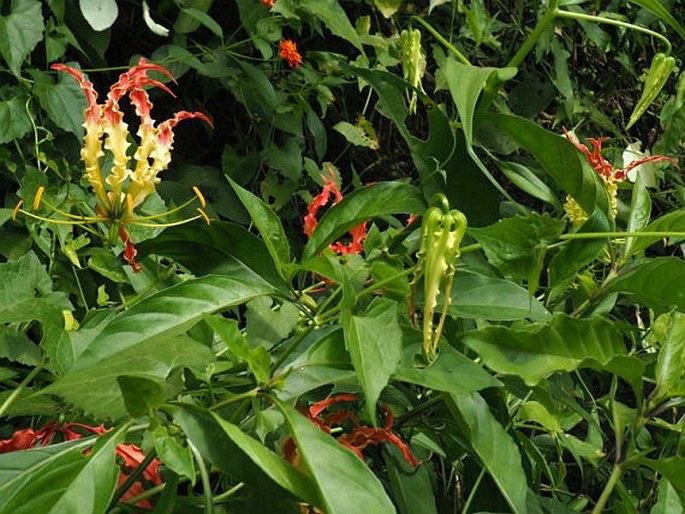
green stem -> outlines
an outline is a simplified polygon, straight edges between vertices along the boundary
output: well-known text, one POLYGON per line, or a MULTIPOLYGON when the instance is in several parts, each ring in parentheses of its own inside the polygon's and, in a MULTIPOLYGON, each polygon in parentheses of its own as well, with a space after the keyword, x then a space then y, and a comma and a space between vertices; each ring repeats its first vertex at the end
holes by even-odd
POLYGON ((418 22, 439 42, 455 55, 456 58, 461 62, 466 65, 471 66, 470 62, 456 47, 443 37, 440 33, 421 17, 416 15, 412 15, 411 19, 418 22))
POLYGON ((236 394, 222 401, 213 405, 209 410, 216 410, 230 404, 240 401, 257 397, 261 393, 261 388, 257 387, 243 393, 236 394))
POLYGON ((558 8, 559 0, 550 0, 550 4, 548 10, 538 22, 533 30, 524 41, 520 48, 512 58, 507 65, 507 67, 519 67, 526 57, 533 49, 541 36, 554 21, 559 11, 558 8))
POLYGON ((128 476, 124 482, 116 491, 111 502, 112 505, 117 504, 120 500, 131 487, 140 477, 145 470, 156 456, 156 452, 153 450, 148 454, 147 454, 143 460, 132 473, 128 476))
POLYGON ((228 490, 214 497, 214 502, 215 504, 223 502, 227 500, 245 486, 245 482, 240 482, 228 490))
POLYGON ((664 36, 652 30, 640 26, 614 19, 598 16, 572 12, 561 10, 556 10, 556 16, 560 18, 572 19, 580 21, 586 21, 596 23, 612 25, 644 33, 660 40, 666 46, 666 54, 670 55, 672 48, 670 41, 664 36))
POLYGON ((584 232, 563 234, 559 236, 559 240, 593 239, 610 238, 640 237, 651 238, 682 237, 685 237, 685 232, 660 231, 630 232, 619 232, 584 232))
POLYGON ((613 468, 612 472, 602 492, 600 497, 592 510, 592 514, 600 514, 602 513, 615 487, 620 479, 623 472, 623 467, 617 463, 613 468))
POLYGON ((43 364, 42 362, 32 370, 22 381, 17 387, 5 400, 0 408, 0 418, 1 418, 21 393, 28 385, 40 372, 43 368, 43 364))
POLYGON ((467 514, 469 509, 472 502, 475 497, 475 494, 478 490, 486 472, 485 467, 483 467, 480 472, 471 490, 462 510, 463 514, 467 514))
POLYGON ((215 514, 214 504, 214 500, 212 496, 211 485, 208 472, 204 460, 202 456, 195 446, 188 440, 188 446, 196 461, 200 475, 203 488, 204 502, 204 514, 215 514))
POLYGON ((307 326, 305 330, 296 337, 292 342, 288 343, 289 345, 278 358, 273 366, 272 370, 278 370, 280 367, 308 335, 312 332, 316 325, 312 324, 307 326))

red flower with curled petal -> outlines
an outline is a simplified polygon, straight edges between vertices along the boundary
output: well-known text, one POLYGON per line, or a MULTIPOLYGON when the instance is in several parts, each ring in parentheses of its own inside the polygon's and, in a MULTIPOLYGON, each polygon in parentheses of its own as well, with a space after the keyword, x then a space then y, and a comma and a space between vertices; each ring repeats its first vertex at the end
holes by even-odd
MULTIPOLYGON (((306 214, 303 219, 303 231, 307 237, 311 237, 318 223, 317 215, 320 208, 326 206, 330 201, 331 196, 335 197, 332 206, 343 200, 343 196, 336 184, 335 179, 335 175, 332 168, 328 168, 328 173, 322 175, 324 182, 322 191, 312 199, 308 206, 306 214)), ((351 242, 347 244, 339 241, 331 244, 329 248, 338 255, 359 254, 363 251, 363 243, 367 235, 367 228, 368 222, 364 222, 350 230, 351 242)))
POLYGON ((299 68, 302 62, 302 55, 298 52, 296 43, 289 39, 279 41, 280 52, 279 55, 282 58, 286 60, 291 68, 299 68))

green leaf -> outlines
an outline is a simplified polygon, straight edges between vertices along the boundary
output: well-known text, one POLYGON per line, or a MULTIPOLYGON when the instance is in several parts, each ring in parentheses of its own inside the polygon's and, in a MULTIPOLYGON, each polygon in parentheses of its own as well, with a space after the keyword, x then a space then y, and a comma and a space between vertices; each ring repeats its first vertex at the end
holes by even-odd
POLYGON ((419 190, 408 184, 400 182, 382 182, 355 191, 345 197, 342 201, 335 205, 324 214, 307 244, 303 252, 303 259, 312 257, 324 248, 326 244, 334 241, 352 228, 374 217, 403 213, 420 214, 425 210, 426 204, 419 190))
POLYGON ((123 426, 98 438, 91 452, 84 456, 84 449, 94 443, 92 439, 79 440, 76 444, 66 443, 41 448, 9 453, 0 455, 0 514, 6 514, 73 514, 77 511, 84 514, 105 514, 115 488, 119 471, 115 458, 115 446, 123 441, 127 427, 123 426))
POLYGON ((181 444, 176 436, 171 435, 165 426, 159 425, 154 428, 151 433, 157 455, 164 465, 178 475, 189 478, 192 484, 195 485, 196 476, 193 456, 189 447, 181 444))
POLYGON ((129 414, 137 419, 155 410, 164 400, 164 392, 162 387, 158 382, 140 376, 118 375, 116 378, 122 393, 124 403, 129 414))
POLYGON ((681 504, 685 503, 685 457, 675 456, 674 457, 662 458, 655 460, 644 458, 637 459, 639 463, 652 469, 661 474, 666 478, 677 493, 680 499, 681 504))
POLYGON ((549 187, 532 171, 527 167, 517 162, 505 161, 497 161, 499 167, 502 172, 513 184, 526 193, 553 206, 558 210, 561 210, 561 205, 557 197, 549 187))
POLYGON ((248 302, 246 315, 247 329, 247 337, 251 345, 255 347, 259 346, 269 349, 283 340, 295 329, 302 313, 293 303, 286 301, 274 304, 271 298, 265 297, 260 297, 248 302))
POLYGON ((659 482, 658 501, 654 505, 649 514, 683 514, 683 504, 676 491, 667 479, 661 479, 659 482))
POLYGON ((599 176, 590 166, 585 156, 570 142, 563 137, 546 130, 534 123, 514 115, 476 112, 477 134, 485 130, 494 133, 502 133, 529 152, 541 165, 544 170, 557 184, 561 189, 571 195, 588 214, 592 215, 596 209, 600 210, 608 227, 609 200, 605 185, 599 176))
POLYGON ((118 16, 118 8, 116 0, 79 0, 79 6, 84 17, 92 29, 99 32, 110 28, 114 23, 118 16))
POLYGON ((645 261, 638 264, 622 273, 608 284, 604 290, 606 293, 617 292, 626 294, 635 301, 657 310, 665 310, 674 307, 681 311, 685 311, 685 261, 679 258, 671 257, 662 257, 645 261))
POLYGON ((493 225, 481 228, 471 228, 468 233, 480 243, 490 263, 499 269, 505 275, 523 279, 538 278, 542 265, 542 258, 547 246, 558 241, 559 237, 565 228, 565 222, 551 217, 547 214, 542 215, 532 212, 526 216, 518 216, 504 219, 493 225))
POLYGON ((239 185, 230 178, 228 180, 252 219, 269 253, 282 275, 284 274, 284 267, 290 264, 291 260, 290 246, 281 221, 277 214, 264 202, 261 199, 239 185))
POLYGON ((14 328, 4 325, 0 327, 0 357, 12 361, 31 366, 38 366, 41 361, 41 350, 34 342, 29 339, 25 333, 14 328))
MULTIPOLYGON (((85 96, 83 91, 75 80, 66 74, 60 72, 57 83, 53 83, 46 74, 40 74, 36 80, 33 91, 38 98, 41 106, 56 125, 82 139, 84 133, 83 122, 83 112, 86 107, 85 96)), ((37 72, 33 70, 32 75, 36 76, 37 72)))
POLYGON ((495 387, 501 387, 502 383, 491 375, 480 366, 453 348, 446 345, 441 347, 438 359, 427 367, 416 367, 414 360, 416 355, 421 353, 421 342, 405 347, 402 363, 394 373, 393 378, 400 381, 416 384, 433 390, 446 392, 457 395, 469 394, 484 389, 495 387))
POLYGON ((640 6, 649 10, 658 16, 658 17, 669 25, 680 35, 680 37, 685 39, 685 27, 678 22, 664 5, 658 0, 629 0, 629 2, 640 6))
POLYGON ((114 282, 123 284, 130 283, 121 261, 112 251, 104 248, 93 248, 89 250, 90 256, 87 262, 87 266, 104 277, 114 282))
POLYGON ((466 438, 485 468, 491 476, 514 513, 524 513, 528 512, 526 505, 527 486, 526 475, 521 463, 522 459, 517 446, 491 413, 487 404, 477 392, 463 395, 451 394, 447 396, 449 407, 466 438))
POLYGON ((310 479, 287 462, 274 454, 258 441, 246 435, 238 428, 205 409, 188 405, 176 405, 165 408, 172 414, 175 423, 180 426, 188 439, 206 459, 224 473, 246 483, 249 491, 259 496, 267 503, 288 498, 292 494, 308 503, 318 503, 318 494, 310 479))
MULTIPOLYGON (((650 195, 645 184, 642 174, 638 173, 634 185, 632 194, 630 215, 627 227, 627 231, 632 232, 637 232, 644 229, 649 222, 651 213, 652 204, 650 195)), ((638 238, 628 237, 623 249, 623 254, 627 256, 632 254, 632 248, 637 242, 638 238)))
POLYGON ((214 419, 232 441, 263 471, 273 480, 282 487, 308 503, 318 503, 318 496, 313 484, 308 477, 298 471, 290 464, 264 446, 260 441, 246 434, 237 426, 222 419, 214 413, 214 419))
POLYGON ((463 341, 478 353, 488 367, 500 373, 518 375, 526 384, 533 386, 551 374, 558 371, 572 371, 581 367, 609 365, 614 358, 626 356, 626 349, 621 336, 612 323, 601 318, 579 319, 571 318, 563 314, 556 314, 548 324, 537 323, 515 328, 500 326, 492 326, 466 333, 463 341))
POLYGON ((182 8, 181 11, 197 21, 204 26, 219 38, 223 38, 223 31, 220 25, 210 16, 205 12, 199 9, 190 7, 191 8, 182 8))
MULTIPOLYGON (((32 129, 31 120, 27 112, 26 101, 26 97, 16 97, 11 99, 0 101, 0 144, 4 144, 20 138, 29 133, 32 129)), ((0 34, 0 41, 2 36, 0 34)))
POLYGON ((543 321, 548 319, 550 315, 546 308, 533 296, 525 289, 511 281, 479 274, 475 272, 459 268, 456 273, 449 309, 450 316, 458 318, 487 319, 493 321, 510 321, 524 319, 530 319, 534 321, 543 321))
POLYGON ((660 93, 671 74, 676 70, 676 62, 673 56, 658 53, 653 57, 651 65, 644 80, 644 86, 642 94, 635 107, 626 126, 626 131, 637 122, 660 93))
POLYGON ((270 358, 264 347, 252 348, 245 337, 241 332, 236 321, 217 316, 205 316, 204 319, 217 334, 226 345, 231 353, 238 359, 246 363, 254 375, 258 383, 263 384, 268 383, 270 379, 270 358))
POLYGON ((652 328, 654 336, 661 344, 655 369, 656 389, 652 394, 654 404, 659 404, 662 399, 674 396, 679 396, 685 394, 685 315, 678 312, 660 315, 653 323, 652 328))
POLYGON ((52 281, 35 254, 31 252, 14 261, 10 261, 0 264, 0 322, 5 323, 38 320, 44 325, 54 330, 63 327, 62 310, 72 310, 72 306, 64 293, 52 292, 52 281))
POLYGON ((401 6, 402 0, 373 0, 376 7, 381 13, 385 18, 390 18, 396 13, 397 13, 401 6))
MULTIPOLYGON (((177 367, 189 367, 202 370, 213 360, 214 356, 210 349, 192 339, 185 337, 167 335, 159 338, 145 338, 134 345, 98 355, 99 352, 90 354, 83 365, 77 358, 76 365, 53 383, 35 394, 47 394, 60 396, 70 403, 98 419, 115 419, 126 414, 127 410, 119 383, 118 378, 124 375, 162 384, 171 370, 177 367)), ((139 405, 133 408, 136 412, 143 407, 139 405)), ((95 341, 102 340, 96 337, 95 341)))
POLYGON ((298 454, 302 463, 317 487, 321 501, 321 508, 328 514, 358 514, 361 505, 365 512, 377 514, 393 514, 397 512, 379 480, 365 464, 353 452, 339 444, 335 439, 321 430, 291 406, 277 400, 277 405, 284 415, 298 450, 298 454))
POLYGON ((398 319, 398 304, 394 301, 378 297, 370 306, 366 313, 362 316, 355 316, 348 312, 343 312, 342 321, 346 347, 349 353, 361 387, 364 394, 367 413, 372 423, 376 423, 376 404, 389 379, 396 369, 402 355, 402 332, 398 319))
MULTIPOLYGON (((671 211, 656 219, 644 227, 642 231, 647 232, 682 232, 685 225, 685 209, 671 211)), ((630 253, 626 252, 626 258, 630 255, 635 255, 643 251, 657 242, 661 242, 664 238, 660 237, 637 237, 631 246, 630 253)), ((674 244, 674 240, 681 241, 682 237, 672 238, 668 244, 674 244)))
POLYGON ((380 146, 377 136, 369 133, 365 125, 354 125, 346 121, 342 121, 334 125, 332 129, 342 134, 349 143, 356 146, 368 148, 374 150, 378 150, 380 146))
POLYGON ((444 67, 444 74, 451 94, 458 111, 468 147, 473 144, 474 134, 474 116, 479 98, 489 80, 493 77, 503 80, 507 80, 516 74, 517 68, 499 68, 468 66, 459 62, 451 56, 446 59, 444 67))
POLYGON ((359 36, 350 22, 346 12, 340 5, 337 0, 299 0, 297 3, 299 9, 303 10, 311 14, 314 18, 322 21, 333 34, 342 38, 349 42, 359 50, 362 51, 362 45, 359 36))
POLYGON ((12 0, 10 11, 7 16, 0 16, 0 53, 13 73, 18 76, 22 65, 26 59, 43 37, 44 26, 41 2, 37 0, 12 0))
POLYGON ((392 445, 387 445, 387 454, 384 454, 391 493, 400 514, 437 514, 436 501, 432 483, 433 476, 426 465, 415 468, 408 466, 399 449, 392 445))
POLYGON ((171 257, 190 269, 195 274, 239 275, 252 276, 255 282, 265 280, 283 294, 288 294, 288 289, 275 264, 265 243, 239 225, 226 222, 214 222, 209 226, 196 224, 170 228, 154 239, 137 245, 140 254, 156 254, 171 257))

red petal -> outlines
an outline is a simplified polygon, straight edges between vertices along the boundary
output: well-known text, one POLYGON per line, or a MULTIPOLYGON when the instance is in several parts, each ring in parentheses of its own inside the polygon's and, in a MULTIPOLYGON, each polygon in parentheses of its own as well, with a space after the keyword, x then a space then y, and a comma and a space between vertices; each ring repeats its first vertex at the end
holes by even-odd
POLYGON ((4 453, 32 448, 36 443, 38 439, 38 435, 32 428, 27 428, 21 430, 15 431, 9 439, 0 440, 0 453, 4 453))
POLYGON ((123 227, 119 227, 119 234, 121 239, 125 246, 123 254, 123 258, 128 262, 136 273, 140 272, 142 269, 141 265, 136 262, 135 258, 137 254, 137 250, 134 244, 131 240, 129 235, 123 227))
POLYGON ((336 403, 343 402, 353 402, 357 401, 357 396, 353 394, 340 394, 315 403, 309 407, 308 411, 310 418, 316 418, 320 415, 322 411, 326 409, 330 406, 336 403))

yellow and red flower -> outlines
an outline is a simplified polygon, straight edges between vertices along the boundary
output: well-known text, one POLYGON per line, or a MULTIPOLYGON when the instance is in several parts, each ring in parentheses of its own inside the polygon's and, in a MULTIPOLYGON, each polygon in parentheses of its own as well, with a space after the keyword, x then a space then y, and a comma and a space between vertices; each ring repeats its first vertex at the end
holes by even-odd
MULTIPOLYGON (((602 179, 606 185, 610 200, 611 215, 615 217, 617 210, 617 197, 618 183, 623 182, 631 170, 645 163, 666 161, 677 165, 677 160, 661 155, 648 156, 630 162, 622 168, 616 168, 602 156, 602 143, 610 138, 605 137, 597 138, 586 138, 592 144, 592 150, 582 143, 571 133, 564 131, 565 137, 579 149, 587 158, 591 166, 602 179)), ((582 225, 589 217, 573 197, 567 196, 564 208, 572 223, 576 226, 582 225)))
POLYGON ((296 43, 289 39, 285 39, 280 41, 279 42, 280 51, 279 56, 286 60, 291 68, 299 68, 303 60, 301 55, 297 49, 296 43))
POLYGON ((193 187, 195 197, 177 208, 157 215, 147 216, 136 216, 135 211, 155 189, 160 180, 159 174, 169 167, 174 140, 174 128, 181 120, 199 118, 212 127, 212 121, 202 112, 177 111, 173 117, 157 124, 150 115, 153 105, 145 88, 149 86, 159 88, 174 96, 173 92, 161 82, 148 76, 149 72, 159 72, 173 80, 173 76, 167 69, 141 58, 139 63, 120 75, 118 81, 111 86, 106 99, 103 103, 98 103, 98 95, 92 83, 80 70, 58 63, 51 66, 53 70, 66 72, 76 79, 86 96, 85 123, 85 132, 81 154, 84 165, 84 176, 97 199, 96 216, 75 215, 61 210, 42 200, 43 188, 39 189, 34 200, 33 210, 38 210, 42 203, 65 219, 48 218, 22 210, 19 204, 13 214, 21 212, 31 217, 54 223, 83 224, 105 223, 109 227, 115 227, 125 247, 123 257, 137 271, 141 268, 135 261, 135 247, 126 229, 128 224, 152 227, 161 227, 174 225, 198 219, 209 219, 203 210, 205 202, 198 189, 193 187), (138 142, 132 158, 129 154, 129 130, 119 103, 127 95, 140 121, 137 132, 138 142), (178 222, 163 224, 153 220, 178 212, 197 199, 201 205, 196 216, 178 222), (112 155, 112 166, 108 169, 103 166, 103 158, 107 151, 112 155))
MULTIPOLYGON (((51 423, 36 431, 30 428, 15 431, 11 438, 0 441, 0 453, 4 453, 28 449, 38 446, 46 446, 52 443, 58 436, 65 441, 80 439, 89 434, 101 435, 109 431, 102 425, 94 426, 78 423, 66 423, 61 425, 51 423)), ((141 464, 145 460, 145 456, 141 448, 135 444, 118 444, 115 450, 121 470, 119 474, 117 487, 121 487, 127 479, 141 464)), ((121 502, 126 502, 142 494, 145 490, 145 485, 156 486, 163 482, 159 473, 161 462, 155 457, 142 472, 142 480, 135 481, 125 492, 120 499, 121 502)), ((155 508, 148 498, 136 502, 137 507, 151 510, 155 508)))
MULTIPOLYGON (((308 206, 307 213, 304 217, 303 222, 303 232, 307 237, 311 237, 318 223, 317 216, 319 209, 327 205, 330 201, 332 195, 334 198, 332 205, 335 205, 343 199, 343 195, 336 184, 333 170, 329 169, 327 174, 322 176, 324 183, 322 191, 312 199, 308 206)), ((367 221, 349 230, 351 240, 347 245, 339 241, 331 244, 329 248, 338 255, 359 254, 363 251, 363 243, 367 235, 367 221)))

